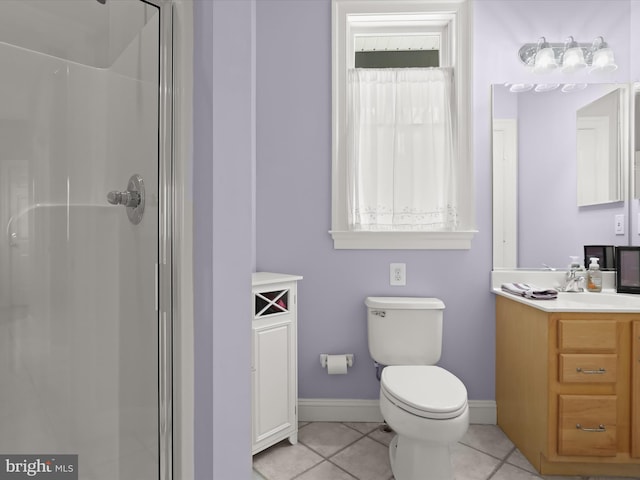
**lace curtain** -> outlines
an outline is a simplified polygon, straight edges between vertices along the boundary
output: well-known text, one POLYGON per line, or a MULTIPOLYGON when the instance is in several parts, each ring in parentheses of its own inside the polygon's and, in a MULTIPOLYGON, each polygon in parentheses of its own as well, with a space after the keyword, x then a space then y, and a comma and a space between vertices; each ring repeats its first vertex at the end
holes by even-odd
POLYGON ((452 125, 452 68, 418 68, 386 69, 351 69, 348 73, 347 127, 348 131, 347 145, 349 220, 351 230, 371 230, 380 231, 417 230, 422 231, 455 230, 457 225, 453 134, 452 125))

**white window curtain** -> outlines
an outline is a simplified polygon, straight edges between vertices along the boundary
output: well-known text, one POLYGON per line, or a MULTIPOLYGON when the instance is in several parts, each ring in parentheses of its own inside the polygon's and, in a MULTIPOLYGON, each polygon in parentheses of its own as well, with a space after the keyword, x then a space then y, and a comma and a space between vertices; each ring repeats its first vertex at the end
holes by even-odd
POLYGON ((351 230, 385 231, 414 230, 422 231, 455 230, 458 224, 455 185, 455 157, 452 124, 452 68, 418 68, 386 69, 350 69, 348 74, 347 125, 347 173, 349 220, 351 230))

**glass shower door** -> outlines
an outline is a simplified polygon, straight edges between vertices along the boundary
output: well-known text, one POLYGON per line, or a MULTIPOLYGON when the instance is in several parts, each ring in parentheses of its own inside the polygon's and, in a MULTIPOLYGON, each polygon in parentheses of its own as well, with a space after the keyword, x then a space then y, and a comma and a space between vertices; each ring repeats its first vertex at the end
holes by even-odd
POLYGON ((159 242, 159 45, 160 11, 144 1, 4 0, 0 4, 0 134, 0 389, 0 475, 38 457, 45 468, 60 468, 59 472, 84 480, 159 479, 159 319, 157 309, 157 270, 159 242))

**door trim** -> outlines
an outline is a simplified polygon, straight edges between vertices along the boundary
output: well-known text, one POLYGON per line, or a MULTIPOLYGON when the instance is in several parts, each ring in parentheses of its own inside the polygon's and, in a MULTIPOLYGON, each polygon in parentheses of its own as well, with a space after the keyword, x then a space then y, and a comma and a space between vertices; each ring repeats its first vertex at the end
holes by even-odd
POLYGON ((518 187, 517 124, 516 119, 493 119, 492 149, 493 177, 493 268, 517 268, 517 229, 518 187), (501 156, 495 151, 502 147, 501 156))
POLYGON ((159 232, 158 301, 160 325, 159 346, 160 365, 166 365, 159 378, 160 412, 160 480, 192 479, 194 475, 194 394, 192 252, 192 195, 190 176, 192 169, 192 140, 193 26, 193 0, 140 0, 159 7, 160 16, 159 179, 159 232))

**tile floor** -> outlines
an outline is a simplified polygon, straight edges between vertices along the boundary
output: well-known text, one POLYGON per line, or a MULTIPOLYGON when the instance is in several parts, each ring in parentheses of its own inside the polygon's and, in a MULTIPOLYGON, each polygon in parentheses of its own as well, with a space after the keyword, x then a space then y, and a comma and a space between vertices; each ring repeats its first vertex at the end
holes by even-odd
MULTIPOLYGON (((299 443, 293 446, 286 440, 255 455, 253 460, 254 480, 393 480, 388 458, 388 445, 394 434, 380 431, 377 423, 302 422, 299 431, 299 443)), ((630 480, 611 477, 542 477, 536 474, 532 466, 497 426, 489 425, 471 425, 466 435, 452 450, 452 460, 456 480, 533 480, 542 478, 552 480, 630 480)))

